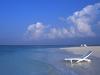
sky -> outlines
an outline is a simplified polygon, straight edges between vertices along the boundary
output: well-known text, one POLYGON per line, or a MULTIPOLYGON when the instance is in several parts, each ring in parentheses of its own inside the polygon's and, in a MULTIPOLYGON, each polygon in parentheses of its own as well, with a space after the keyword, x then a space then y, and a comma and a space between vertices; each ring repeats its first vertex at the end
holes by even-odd
POLYGON ((44 45, 71 45, 85 43, 90 45, 94 45, 98 44, 99 46, 100 42, 100 1, 98 0, 0 0, 0 44, 3 45, 44 45))

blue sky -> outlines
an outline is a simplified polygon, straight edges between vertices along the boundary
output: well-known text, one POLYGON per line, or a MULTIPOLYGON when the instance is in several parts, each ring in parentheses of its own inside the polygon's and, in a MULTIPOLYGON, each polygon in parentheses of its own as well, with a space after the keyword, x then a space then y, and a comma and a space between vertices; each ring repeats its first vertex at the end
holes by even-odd
POLYGON ((100 44, 100 39, 99 41, 100 35, 99 36, 100 30, 100 8, 100 1, 98 0, 58 0, 0 0, 0 44, 31 44, 35 45, 40 44, 67 44, 67 45, 84 43, 91 44, 100 44))

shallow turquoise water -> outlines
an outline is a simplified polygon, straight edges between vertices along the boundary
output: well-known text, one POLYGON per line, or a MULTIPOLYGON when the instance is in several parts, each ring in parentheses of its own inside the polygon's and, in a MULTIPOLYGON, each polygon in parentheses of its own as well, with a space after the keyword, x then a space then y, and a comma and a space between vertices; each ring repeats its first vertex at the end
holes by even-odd
POLYGON ((58 46, 52 47, 53 46, 48 47, 50 46, 41 46, 43 47, 39 46, 0 46, 0 75, 96 75, 97 73, 100 74, 100 69, 99 65, 100 61, 99 61, 100 59, 95 57, 92 57, 92 58, 94 62, 89 64, 77 65, 72 66, 67 64, 67 66, 64 60, 62 60, 66 57, 76 56, 76 57, 81 55, 76 55, 70 52, 66 51, 66 52, 62 50, 60 50, 58 46))
MULTIPOLYGON (((54 54, 57 50, 57 48, 52 48, 44 47, 40 48, 42 47, 29 46, 31 47, 27 46, 0 46, 0 75, 63 75, 63 72, 62 72, 53 65, 54 62, 51 61, 55 61, 51 59, 55 59, 56 61, 56 54, 54 54), (52 55, 53 53, 54 55, 54 56, 52 55)), ((60 62, 55 62, 58 63, 60 62)))

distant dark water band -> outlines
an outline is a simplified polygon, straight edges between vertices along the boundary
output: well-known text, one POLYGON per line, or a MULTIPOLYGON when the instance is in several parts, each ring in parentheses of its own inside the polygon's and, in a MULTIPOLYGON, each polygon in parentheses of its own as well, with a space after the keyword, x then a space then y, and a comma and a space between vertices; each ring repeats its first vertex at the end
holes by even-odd
POLYGON ((17 48, 15 47, 19 48, 23 48, 21 47, 26 48, 55 48, 68 47, 76 47, 80 45, 0 45, 0 48, 11 48, 9 47, 13 48, 17 48))

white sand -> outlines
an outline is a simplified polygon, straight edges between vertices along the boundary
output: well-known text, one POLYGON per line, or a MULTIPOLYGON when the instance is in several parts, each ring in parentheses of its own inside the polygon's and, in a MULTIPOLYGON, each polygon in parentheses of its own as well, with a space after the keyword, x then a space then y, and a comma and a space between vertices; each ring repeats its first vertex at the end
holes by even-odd
POLYGON ((61 50, 70 51, 74 53, 75 54, 79 54, 83 55, 87 53, 86 52, 90 51, 88 50, 93 51, 93 54, 90 56, 100 57, 100 46, 89 46, 87 47, 72 47, 64 48, 60 48, 61 50))

